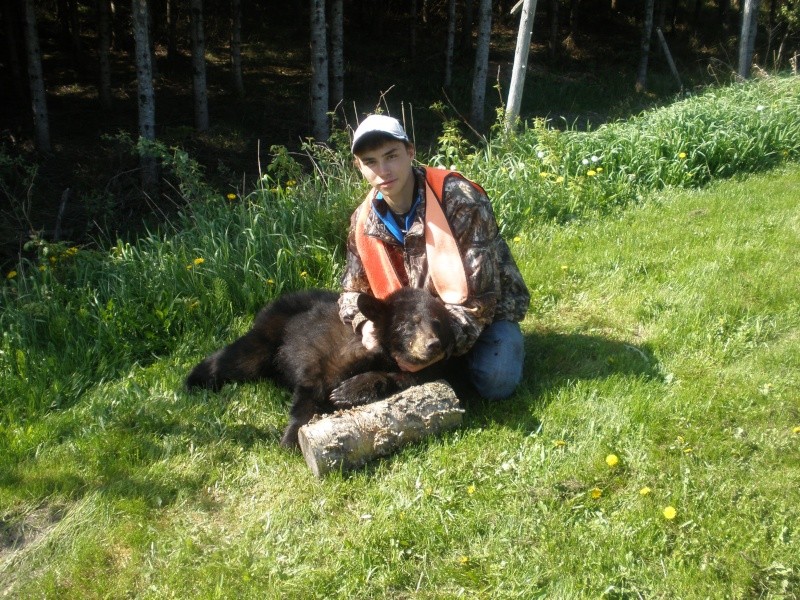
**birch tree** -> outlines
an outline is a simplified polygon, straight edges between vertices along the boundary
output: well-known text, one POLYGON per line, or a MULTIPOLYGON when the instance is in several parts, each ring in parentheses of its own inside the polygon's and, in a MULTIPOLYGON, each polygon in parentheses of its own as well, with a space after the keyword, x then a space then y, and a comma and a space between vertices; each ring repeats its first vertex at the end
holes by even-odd
POLYGON ((240 98, 244 96, 244 86, 242 72, 241 41, 242 15, 241 0, 232 0, 231 8, 232 12, 231 25, 231 38, 230 49, 231 59, 232 81, 235 92, 240 98))
POLYGON ((331 58, 332 104, 335 106, 342 102, 344 98, 344 50, 343 9, 343 0, 333 0, 331 4, 331 58))
POLYGON ((477 129, 482 129, 484 122, 484 110, 486 86, 488 70, 488 61, 490 45, 492 12, 492 5, 491 0, 480 0, 479 9, 478 34, 473 77, 471 114, 471 123, 477 129))
POLYGON ((635 87, 637 92, 643 92, 646 88, 647 73, 650 49, 650 43, 652 36, 654 13, 654 0, 645 0, 644 14, 640 52, 640 58, 635 87))
POLYGON ((741 32, 739 45, 738 68, 738 75, 743 79, 749 78, 750 74, 756 36, 758 12, 759 8, 760 0, 744 0, 741 32))
POLYGON ((526 76, 530 45, 535 13, 538 0, 524 0, 518 33, 512 77, 506 111, 506 129, 512 129, 518 119, 526 76))
POLYGON ((49 152, 51 148, 48 113, 41 58, 41 54, 34 5, 34 0, 24 0, 24 25, 29 84, 30 88, 35 136, 35 142, 37 149, 43 152, 49 152))
POLYGON ((327 114, 329 97, 328 74, 328 59, 326 39, 325 0, 311 0, 310 18, 311 22, 310 48, 311 52, 311 101, 312 135, 317 141, 327 141, 329 134, 327 114))
POLYGON ((155 141, 155 97, 153 85, 152 66, 151 61, 148 4, 148 0, 133 0, 133 19, 136 61, 138 100, 138 112, 140 160, 140 165, 142 173, 142 186, 146 194, 153 196, 157 192, 158 176, 157 163, 155 157, 148 151, 147 142, 155 141))
POLYGON ((448 5, 448 23, 446 41, 445 68, 444 87, 449 88, 452 83, 452 76, 454 56, 456 20, 456 0, 449 0, 448 5))
POLYGON ((111 71, 109 54, 111 42, 111 34, 109 4, 109 0, 97 0, 98 26, 98 46, 99 68, 99 89, 98 94, 101 106, 105 110, 110 110, 112 105, 111 86, 111 71))
POLYGON ((208 100, 205 60, 205 38, 203 24, 203 9, 202 0, 191 0, 190 7, 190 23, 192 47, 192 60, 194 103, 195 127, 200 132, 207 131, 209 127, 208 100))

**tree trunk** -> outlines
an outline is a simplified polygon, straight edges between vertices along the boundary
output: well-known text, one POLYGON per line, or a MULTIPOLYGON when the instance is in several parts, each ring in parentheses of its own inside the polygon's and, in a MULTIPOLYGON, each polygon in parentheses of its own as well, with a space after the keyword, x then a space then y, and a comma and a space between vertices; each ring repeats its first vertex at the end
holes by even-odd
POLYGON ((579 22, 580 0, 570 0, 569 27, 569 36, 573 44, 577 45, 579 22))
POLYGON ((654 13, 654 0, 645 0, 645 9, 642 29, 642 33, 640 55, 640 59, 635 87, 637 92, 643 92, 646 88, 647 73, 650 49, 650 43, 652 36, 654 13))
POLYGON ((453 63, 454 59, 455 43, 456 15, 456 0, 449 0, 448 5, 448 21, 446 43, 445 68, 444 87, 449 89, 452 85, 453 63))
POLYGON ((136 59, 139 121, 139 138, 146 143, 140 145, 140 164, 142 171, 142 185, 144 192, 152 198, 157 193, 158 181, 158 166, 155 158, 147 147, 147 142, 155 141, 155 99, 153 83, 149 33, 148 0, 133 0, 133 19, 136 59))
POLYGON ((374 459, 388 455, 405 445, 460 426, 463 413, 458 399, 450 386, 442 380, 406 389, 385 400, 339 412, 312 422, 300 428, 298 435, 300 446, 307 463, 315 476, 320 477, 330 472, 347 471, 359 468, 374 459))
POLYGON ((30 88, 35 135, 35 142, 37 149, 43 152, 49 152, 51 148, 48 113, 39 42, 34 5, 34 0, 25 0, 24 5, 25 15, 25 36, 29 82, 30 88))
POLYGON ((177 57, 177 32, 178 10, 177 8, 178 0, 166 0, 167 40, 167 61, 173 64, 177 57))
POLYGON ((344 45, 343 16, 343 0, 333 0, 331 6, 331 50, 332 54, 331 59, 332 75, 332 105, 337 106, 344 100, 344 45))
POLYGON ((203 22, 203 7, 202 0, 191 0, 190 9, 192 52, 192 60, 194 103, 195 127, 198 131, 203 132, 209 130, 208 98, 205 59, 205 40, 203 22))
POLYGON ((486 86, 488 70, 488 60, 490 47, 492 12, 491 0, 480 0, 479 11, 478 34, 473 78, 471 116, 471 124, 480 131, 484 124, 484 110, 486 86))
POLYGON ((109 0, 97 0, 98 26, 98 46, 99 68, 99 87, 98 94, 101 106, 105 110, 110 110, 112 105, 111 82, 111 72, 109 52, 110 52, 111 36, 109 5, 109 0))
POLYGON ((537 0, 524 0, 518 32, 513 71, 506 111, 506 129, 513 129, 519 117, 520 110, 527 70, 527 63, 529 58, 531 37, 534 22, 537 0))
POLYGON ((328 140, 329 130, 327 114, 329 99, 328 74, 328 58, 326 40, 325 0, 311 0, 311 9, 310 13, 311 23, 311 36, 310 40, 311 58, 311 101, 312 135, 318 141, 324 142, 328 140))
POLYGON ((752 64, 757 27, 758 13, 760 0, 744 0, 741 33, 739 45, 738 68, 738 75, 743 79, 749 78, 752 64))
POLYGON ((232 77, 232 82, 236 93, 239 98, 244 97, 244 88, 242 70, 241 43, 242 15, 241 0, 232 0, 232 6, 231 47, 230 46, 232 77))
POLYGON ((549 5, 550 29, 549 49, 550 55, 550 60, 554 61, 557 55, 558 45, 559 23, 559 0, 550 0, 549 5))
POLYGON ((418 5, 417 0, 411 0, 410 13, 410 31, 409 35, 410 55, 412 62, 416 62, 417 52, 417 25, 418 5))

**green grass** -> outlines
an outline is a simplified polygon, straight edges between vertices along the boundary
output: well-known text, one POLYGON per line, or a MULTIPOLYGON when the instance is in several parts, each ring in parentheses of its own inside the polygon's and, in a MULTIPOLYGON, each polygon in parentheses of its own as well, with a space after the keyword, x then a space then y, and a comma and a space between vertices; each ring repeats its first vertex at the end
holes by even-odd
MULTIPOLYGON (((405 449, 354 474, 314 479, 301 456, 279 448, 289 395, 268 384, 228 386, 219 394, 187 394, 180 389, 183 376, 204 354, 246 329, 257 306, 284 288, 334 284, 341 260, 340 238, 349 211, 360 195, 356 174, 344 168, 344 154, 319 150, 313 157, 325 175, 289 183, 290 161, 233 202, 219 196, 195 201, 176 222, 136 242, 93 251, 41 244, 39 262, 23 263, 3 287, 0 321, 0 590, 9 597, 82 598, 637 598, 800 598, 800 299, 796 249, 800 240, 800 169, 795 162, 751 177, 716 181, 698 191, 687 181, 626 187, 630 200, 615 207, 601 204, 610 188, 602 182, 570 213, 546 222, 537 145, 500 139, 485 149, 486 175, 516 156, 497 152, 518 143, 517 161, 533 165, 531 211, 495 177, 498 213, 508 216, 509 242, 532 292, 531 312, 523 325, 527 346, 526 379, 513 399, 500 403, 470 403, 462 429, 405 449)), ((556 144, 600 146, 606 138, 537 129, 537 135, 564 137, 556 144)), ((724 93, 712 92, 705 104, 670 107, 668 114, 715 113, 724 93)), ((789 131, 777 155, 800 148, 782 117, 772 120, 757 136, 789 131)), ((617 124, 619 148, 650 126, 617 124)), ((683 164, 678 157, 654 162, 642 151, 640 171, 683 164)), ((774 163, 771 155, 740 170, 762 171, 774 163)), ((670 121, 654 112, 642 121, 670 121)), ((711 181, 732 174, 715 170, 711 181)))

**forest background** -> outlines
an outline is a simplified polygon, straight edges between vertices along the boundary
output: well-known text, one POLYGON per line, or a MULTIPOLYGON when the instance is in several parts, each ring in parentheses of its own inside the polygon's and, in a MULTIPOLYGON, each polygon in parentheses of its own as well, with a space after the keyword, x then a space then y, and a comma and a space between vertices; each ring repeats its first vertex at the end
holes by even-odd
MULTIPOLYGON (((120 3, 61 0, 17 2, 5 0, 0 18, 5 36, 0 67, 0 212, 0 267, 7 269, 38 239, 84 243, 136 233, 144 223, 162 219, 183 203, 164 171, 160 192, 144 194, 135 149, 139 111, 132 7, 148 5, 155 108, 154 138, 170 151, 198 162, 202 176, 223 193, 243 194, 284 148, 296 153, 311 136, 323 137, 313 120, 313 14, 325 2, 175 2, 171 0, 120 3), (37 83, 26 69, 25 16, 33 13, 41 56, 41 78, 49 135, 49 151, 41 151, 31 107, 37 83), (205 123, 197 115, 197 47, 200 43, 207 98, 205 123), (190 11, 200 11, 202 30, 193 32, 190 11)), ((525 94, 520 113, 522 119, 547 118, 552 127, 588 129, 673 100, 709 84, 729 82, 736 71, 745 2, 696 0, 542 0, 536 8, 525 94), (672 72, 656 29, 662 30, 677 69, 672 72)), ((474 88, 481 2, 339 0, 327 8, 328 38, 334 36, 329 21, 341 10, 343 60, 339 93, 334 72, 329 108, 334 130, 355 126, 362 116, 378 108, 405 120, 423 154, 454 124, 473 143, 489 132, 494 111, 507 99, 519 19, 510 1, 483 2, 491 8, 491 36, 480 118, 476 118, 474 88), (452 51, 446 43, 451 22, 455 41, 452 51)), ((765 69, 789 68, 798 44, 800 3, 789 0, 766 0, 755 4, 759 28, 752 60, 765 69)))

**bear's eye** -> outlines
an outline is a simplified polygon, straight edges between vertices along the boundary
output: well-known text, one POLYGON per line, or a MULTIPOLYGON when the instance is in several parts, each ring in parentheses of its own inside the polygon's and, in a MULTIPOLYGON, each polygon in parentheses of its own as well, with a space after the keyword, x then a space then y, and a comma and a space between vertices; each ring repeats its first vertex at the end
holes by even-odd
POLYGON ((433 320, 431 324, 431 326, 433 330, 437 337, 441 338, 442 336, 442 325, 441 321, 437 320, 433 320))

